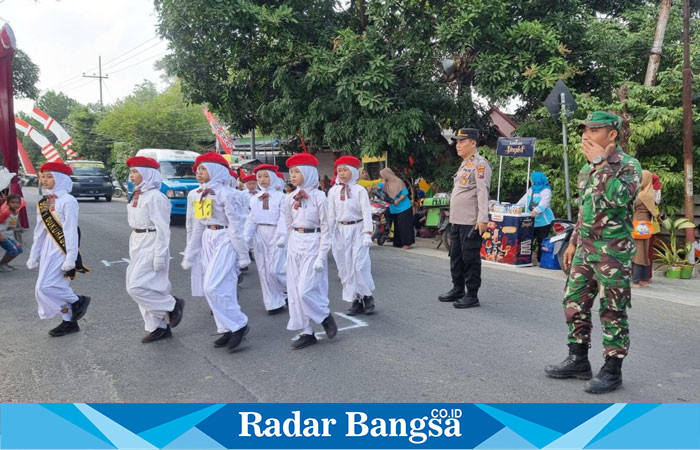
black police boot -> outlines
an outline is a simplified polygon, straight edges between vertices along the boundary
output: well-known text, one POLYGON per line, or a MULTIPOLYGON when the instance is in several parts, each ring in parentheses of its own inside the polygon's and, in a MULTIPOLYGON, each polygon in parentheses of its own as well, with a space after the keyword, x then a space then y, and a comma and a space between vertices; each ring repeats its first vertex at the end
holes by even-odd
POLYGON ((442 302, 453 302, 458 300, 463 297, 465 293, 464 288, 454 287, 451 290, 444 294, 438 296, 438 300, 442 302))
POLYGON ((350 316, 354 316, 360 314, 364 312, 364 307, 362 299, 356 298, 355 301, 354 299, 350 308, 347 313, 350 316))
POLYGON ((546 365, 545 370, 546 374, 553 378, 574 378, 588 380, 592 378, 592 372, 588 356, 588 344, 579 344, 569 343, 569 356, 563 361, 556 365, 546 365))
POLYGON ((364 305, 364 313, 367 315, 374 313, 375 307, 374 300, 373 296, 364 296, 362 301, 364 305))
POLYGON ((477 296, 472 296, 467 294, 452 304, 456 308, 462 309, 476 307, 480 306, 479 300, 477 296))
POLYGON ((624 358, 621 358, 606 356, 605 362, 600 371, 596 376, 585 383, 584 390, 591 393, 597 394, 610 392, 616 389, 622 385, 622 381, 621 366, 624 358))

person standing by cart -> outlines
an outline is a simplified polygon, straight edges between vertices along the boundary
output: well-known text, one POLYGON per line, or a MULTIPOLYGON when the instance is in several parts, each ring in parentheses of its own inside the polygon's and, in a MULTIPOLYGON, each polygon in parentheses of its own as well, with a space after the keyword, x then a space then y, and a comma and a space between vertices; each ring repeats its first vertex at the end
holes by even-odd
POLYGON ((481 265, 480 250, 482 242, 481 235, 487 230, 488 218, 488 204, 492 170, 488 161, 478 153, 477 145, 480 131, 470 128, 460 128, 452 140, 456 141, 457 154, 464 160, 454 176, 454 184, 450 200, 450 237, 452 243, 450 249, 450 265, 453 288, 437 298, 443 302, 454 302, 454 308, 470 308, 479 306, 478 291, 481 285, 481 265))
POLYGON ((554 214, 550 208, 550 204, 552 196, 552 190, 549 184, 547 176, 541 172, 533 172, 530 176, 532 185, 516 205, 524 207, 526 211, 534 218, 534 236, 537 243, 537 248, 536 253, 538 262, 541 261, 543 240, 548 237, 551 227, 551 223, 554 219, 554 214))

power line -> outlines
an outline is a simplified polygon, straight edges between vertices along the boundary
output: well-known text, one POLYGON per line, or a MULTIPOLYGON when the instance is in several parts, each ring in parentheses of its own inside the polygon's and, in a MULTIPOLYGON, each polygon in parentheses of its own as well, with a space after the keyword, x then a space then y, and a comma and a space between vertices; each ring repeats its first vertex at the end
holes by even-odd
POLYGON ((123 59, 120 61, 111 63, 104 66, 113 69, 134 58, 154 48, 158 47, 161 43, 162 42, 158 42, 153 45, 145 48, 141 50, 141 51, 128 56, 128 57, 123 59))
POLYGON ((116 57, 106 61, 104 66, 108 65, 114 61, 129 53, 138 48, 153 40, 157 38, 157 36, 152 36, 152 37, 138 45, 123 53, 116 57))
POLYGON ((142 63, 163 55, 168 51, 166 50, 162 52, 145 59, 133 64, 115 71, 110 72, 112 75, 140 64, 142 63))

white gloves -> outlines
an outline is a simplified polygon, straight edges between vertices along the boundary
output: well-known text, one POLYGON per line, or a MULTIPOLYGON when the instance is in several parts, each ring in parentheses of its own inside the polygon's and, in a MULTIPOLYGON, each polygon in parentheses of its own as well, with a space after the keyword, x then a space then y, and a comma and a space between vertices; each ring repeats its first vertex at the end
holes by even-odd
POLYGON ((192 266, 192 262, 186 259, 183 259, 181 265, 181 267, 185 270, 187 270, 191 269, 192 266))
POLYGON ((75 267, 75 261, 71 261, 65 260, 62 266, 62 270, 63 272, 67 272, 74 269, 75 267))
POLYGON ((164 258, 160 257, 156 257, 153 261, 153 269, 155 272, 159 272, 165 269, 166 265, 164 258))
POLYGON ((317 258, 314 263, 313 266, 314 271, 318 272, 322 272, 324 268, 324 262, 322 258, 317 258))
POLYGON ((367 248, 372 247, 373 244, 371 235, 367 234, 364 234, 363 237, 362 246, 367 248))
POLYGON ((33 269, 38 267, 39 265, 39 261, 35 259, 30 258, 27 262, 26 265, 28 268, 29 269, 33 269))

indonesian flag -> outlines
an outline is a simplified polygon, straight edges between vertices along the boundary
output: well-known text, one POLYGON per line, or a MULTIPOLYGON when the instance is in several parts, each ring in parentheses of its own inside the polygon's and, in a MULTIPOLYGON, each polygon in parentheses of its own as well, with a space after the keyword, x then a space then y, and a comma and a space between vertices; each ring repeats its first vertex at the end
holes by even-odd
POLYGON ((48 139, 26 122, 16 117, 15 118, 15 127, 26 136, 31 138, 41 149, 42 153, 49 162, 63 162, 58 152, 48 139))
POLYGON ((77 153, 72 149, 72 139, 62 126, 52 118, 48 114, 36 107, 34 107, 32 113, 32 117, 44 126, 45 129, 51 131, 61 143, 62 148, 66 153, 69 160, 77 157, 77 153))
POLYGON ((209 123, 211 127, 212 131, 220 145, 223 147, 227 154, 231 154, 235 149, 233 142, 229 137, 226 132, 213 115, 207 108, 203 108, 203 112, 209 123))
POLYGON ((17 139, 18 152, 20 157, 20 162, 25 173, 29 175, 37 175, 36 170, 33 165, 26 152, 19 138, 17 139))

